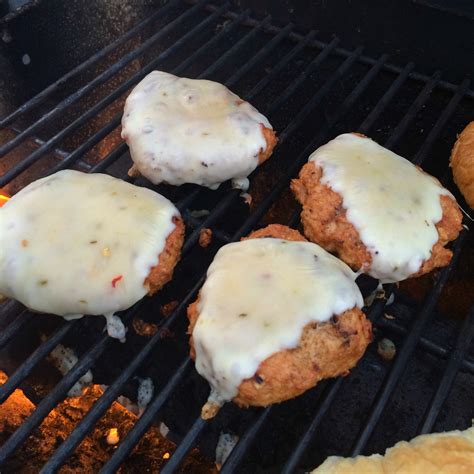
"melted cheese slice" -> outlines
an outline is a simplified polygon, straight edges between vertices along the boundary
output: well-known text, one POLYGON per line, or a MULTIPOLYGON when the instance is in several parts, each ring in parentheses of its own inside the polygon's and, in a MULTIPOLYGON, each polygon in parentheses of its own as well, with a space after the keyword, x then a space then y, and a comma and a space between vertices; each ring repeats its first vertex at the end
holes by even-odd
POLYGON ((208 270, 206 281, 200 293, 199 316, 192 334, 196 353, 196 369, 211 385, 216 399, 223 401, 230 400, 237 395, 239 385, 243 380, 254 376, 261 362, 278 351, 297 347, 304 326, 313 321, 326 321, 333 316, 363 304, 362 296, 355 282, 355 275, 348 266, 315 244, 307 242, 294 242, 271 238, 259 238, 226 245, 220 249, 208 270))
POLYGON ((404 280, 419 270, 424 261, 430 258, 432 248, 439 238, 435 224, 442 219, 441 195, 453 196, 433 177, 421 171, 407 160, 385 148, 370 139, 352 134, 343 134, 316 150, 309 159, 322 168, 323 174, 321 181, 342 196, 344 207, 347 211, 347 219, 353 224, 372 257, 372 263, 367 273, 383 282, 392 282, 404 280))
POLYGON ((144 78, 133 90, 126 101, 122 123, 122 137, 127 141, 134 164, 141 174, 154 183, 165 182, 174 185, 193 183, 215 189, 224 181, 233 179, 236 187, 248 187, 247 176, 258 166, 258 153, 267 148, 261 125, 272 128, 267 119, 248 103, 243 101, 221 84, 211 81, 180 78, 166 72, 154 71, 144 78))
POLYGON ((18 300, 33 310, 74 318, 78 315, 108 315, 130 307, 147 293, 144 281, 153 266, 157 265, 159 255, 164 249, 167 237, 174 229, 173 216, 179 215, 177 209, 164 197, 150 190, 132 185, 106 175, 82 173, 70 170, 65 170, 30 184, 12 198, 0 211, 0 293, 18 300))

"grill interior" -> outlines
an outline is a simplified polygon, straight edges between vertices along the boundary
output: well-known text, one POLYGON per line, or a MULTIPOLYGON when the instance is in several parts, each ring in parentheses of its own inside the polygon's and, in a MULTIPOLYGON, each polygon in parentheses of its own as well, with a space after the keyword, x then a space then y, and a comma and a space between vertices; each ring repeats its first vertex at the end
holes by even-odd
MULTIPOLYGON (((91 369, 95 383, 108 385, 106 390, 44 465, 42 473, 59 470, 120 394, 136 400, 137 378, 152 377, 155 395, 145 411, 101 467, 103 473, 116 472, 153 423, 165 422, 176 445, 169 458, 161 461, 159 472, 175 472, 195 445, 211 461, 220 431, 238 434, 239 441, 222 467, 222 472, 297 472, 315 467, 328 456, 380 452, 401 439, 409 439, 419 433, 467 428, 471 424, 474 387, 474 306, 469 309, 470 268, 474 262, 472 236, 466 228, 453 246, 454 258, 449 266, 418 281, 384 286, 385 294, 365 310, 375 327, 375 339, 356 368, 346 377, 325 381, 296 400, 263 409, 240 410, 229 404, 209 423, 198 417, 208 394, 208 384, 197 375, 188 356, 185 308, 194 300, 217 248, 273 221, 298 227, 300 210, 288 190, 289 182, 315 148, 341 132, 359 131, 433 173, 463 203, 451 177, 447 159, 457 134, 472 117, 474 94, 467 79, 459 84, 444 83, 441 70, 428 77, 416 72, 415 64, 393 65, 387 53, 375 58, 367 56, 362 46, 346 51, 335 36, 329 43, 318 40, 318 33, 299 34, 291 24, 281 27, 273 26, 271 16, 256 20, 249 11, 233 12, 227 3, 185 2, 174 0, 0 120, 0 187, 13 194, 32 180, 69 167, 89 172, 104 172, 142 186, 151 187, 175 202, 188 225, 183 254, 172 281, 161 292, 136 304, 120 316, 129 329, 125 345, 104 335, 101 317, 65 322, 54 316, 36 316, 14 301, 5 301, 0 307, 0 366, 10 377, 0 388, 0 404, 20 386, 37 407, 0 447, 0 465, 7 467, 16 453, 81 376, 91 369), (130 161, 127 146, 119 140, 121 109, 129 89, 154 68, 194 78, 209 78, 223 83, 267 115, 279 135, 279 144, 270 160, 251 176, 250 205, 226 184, 214 192, 188 184, 179 188, 152 185, 145 180, 127 177, 130 161), (46 383, 47 356, 58 343, 73 348, 80 359, 65 376, 46 383), (396 343, 397 355, 391 362, 382 360, 375 349, 383 336, 396 343), (132 321, 137 318, 156 324, 159 330, 150 338, 136 334, 132 321), (202 228, 212 228, 213 240, 207 249, 198 246, 199 234, 202 228), (162 306, 172 301, 180 302, 170 314, 162 306)), ((201 468, 187 465, 187 473, 201 468)))

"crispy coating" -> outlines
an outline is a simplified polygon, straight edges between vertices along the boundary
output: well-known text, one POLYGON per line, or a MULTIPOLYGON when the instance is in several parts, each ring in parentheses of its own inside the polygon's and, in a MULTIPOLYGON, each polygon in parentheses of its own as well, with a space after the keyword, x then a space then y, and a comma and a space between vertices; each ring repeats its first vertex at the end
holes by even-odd
POLYGON ((265 150, 261 150, 258 157, 259 161, 259 166, 270 157, 278 141, 275 131, 271 129, 266 127, 262 124, 260 124, 261 129, 265 139, 267 145, 265 150))
POLYGON ((451 152, 450 165, 452 168, 454 181, 463 195, 468 205, 474 210, 474 121, 471 121, 466 127, 459 136, 451 152))
MULTIPOLYGON (((333 316, 330 321, 322 323, 310 323, 304 327, 298 347, 279 351, 263 361, 253 377, 245 380, 240 384, 238 394, 233 401, 242 407, 255 406, 266 406, 293 398, 313 387, 322 379, 348 374, 349 370, 354 367, 365 351, 372 338, 371 324, 360 309, 354 308, 339 315, 333 316)), ((247 238, 263 238, 268 237, 281 238, 292 241, 307 241, 299 232, 282 225, 274 224, 250 234, 247 238)), ((195 360, 195 353, 192 336, 193 329, 199 317, 198 306, 199 298, 188 307, 190 343, 190 355, 195 360)))
POLYGON ((152 268, 144 283, 149 290, 148 293, 151 296, 163 287, 166 283, 170 281, 172 277, 174 269, 180 258, 180 254, 184 239, 185 226, 181 217, 173 217, 173 223, 175 224, 175 228, 167 237, 164 249, 159 256, 157 265, 152 268))
POLYGON ((212 229, 208 228, 203 228, 200 230, 199 237, 199 245, 203 248, 207 248, 212 242, 212 235, 213 237, 212 229))
MULTIPOLYGON (((302 206, 301 218, 304 228, 305 235, 312 241, 317 243, 327 250, 336 254, 342 260, 356 270, 363 268, 368 270, 372 262, 371 254, 361 240, 358 232, 351 222, 347 219, 341 196, 329 187, 321 183, 322 169, 314 162, 308 162, 302 167, 298 179, 293 179, 291 183, 291 189, 302 206)), ((451 197, 442 195, 440 199, 443 215, 442 219, 436 224, 439 238, 433 247, 431 257, 423 263, 419 271, 410 277, 416 277, 429 272, 438 267, 446 266, 451 260, 452 252, 444 247, 449 242, 456 239, 461 229, 462 215, 456 203, 451 197)))

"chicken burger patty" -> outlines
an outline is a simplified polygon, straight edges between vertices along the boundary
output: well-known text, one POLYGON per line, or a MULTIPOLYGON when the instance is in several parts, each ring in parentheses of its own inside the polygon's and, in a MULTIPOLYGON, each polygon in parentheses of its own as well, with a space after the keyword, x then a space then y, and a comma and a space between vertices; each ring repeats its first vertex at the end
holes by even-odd
POLYGON ((335 254, 355 270, 361 270, 384 282, 394 282, 424 274, 437 267, 447 266, 453 253, 444 246, 457 237, 461 228, 462 216, 455 198, 437 180, 401 157, 384 148, 366 137, 355 134, 344 134, 317 149, 300 171, 299 178, 292 181, 291 187, 302 208, 301 217, 306 237, 335 254))
POLYGON ((268 120, 251 105, 238 97, 221 84, 213 81, 182 78, 160 71, 153 71, 136 86, 126 100, 122 125, 122 137, 128 143, 134 164, 129 173, 143 175, 155 184, 163 182, 174 185, 193 183, 215 189, 223 182, 232 179, 234 186, 244 189, 248 187, 247 177, 260 164, 269 158, 277 141, 276 136, 268 120))
POLYGON ((171 279, 174 268, 179 258, 184 236, 184 226, 178 211, 172 203, 157 193, 103 174, 88 174, 70 170, 65 170, 32 183, 18 193, 0 209, 0 293, 19 301, 32 310, 73 318, 85 315, 104 315, 110 319, 115 312, 127 309, 147 294, 153 294, 171 279))
MULTIPOLYGON (((206 281, 197 300, 188 309, 191 357, 196 360, 196 368, 211 384, 211 403, 218 404, 231 399, 240 406, 266 406, 296 397, 315 385, 322 379, 347 374, 362 356, 372 337, 371 325, 361 310, 362 297, 355 281, 355 274, 343 263, 316 245, 309 242, 297 231, 281 225, 271 225, 253 233, 241 242, 226 245, 219 251, 209 269, 206 281)), ((207 403, 202 412, 203 418, 216 414, 207 403)))

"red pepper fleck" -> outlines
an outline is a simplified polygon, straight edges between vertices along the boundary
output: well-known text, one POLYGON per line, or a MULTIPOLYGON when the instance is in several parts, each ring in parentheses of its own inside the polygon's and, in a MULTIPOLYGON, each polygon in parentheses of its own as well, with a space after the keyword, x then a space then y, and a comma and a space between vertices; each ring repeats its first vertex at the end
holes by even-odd
POLYGON ((112 283, 113 288, 115 288, 117 283, 121 280, 122 280, 123 276, 122 275, 118 275, 120 276, 117 276, 113 278, 111 283, 112 283))

